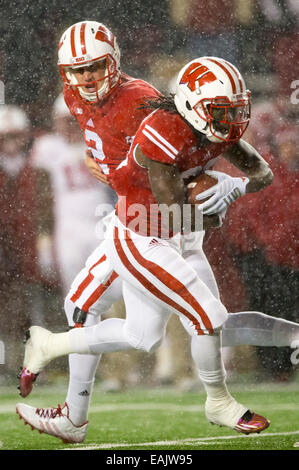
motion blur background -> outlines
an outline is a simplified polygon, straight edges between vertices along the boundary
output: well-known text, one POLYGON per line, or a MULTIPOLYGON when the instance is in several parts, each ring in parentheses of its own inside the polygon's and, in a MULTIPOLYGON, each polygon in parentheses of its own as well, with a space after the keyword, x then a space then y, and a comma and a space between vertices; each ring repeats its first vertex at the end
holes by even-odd
MULTIPOLYGON (((57 48, 60 36, 68 26, 82 20, 94 20, 106 24, 117 36, 121 51, 122 70, 131 75, 152 82, 162 93, 172 91, 173 79, 181 66, 196 57, 204 55, 220 56, 235 64, 241 71, 252 94, 252 120, 244 138, 256 147, 270 163, 275 175, 274 185, 258 194, 244 197, 230 208, 222 230, 207 233, 205 243, 206 253, 214 269, 223 301, 230 312, 256 310, 298 322, 298 277, 299 163, 298 159, 299 47, 298 35, 299 5, 297 0, 120 0, 62 2, 57 0, 13 1, 2 0, 0 4, 0 79, 5 85, 5 105, 15 105, 25 113, 21 127, 14 129, 0 113, 0 339, 5 345, 5 364, 0 365, 1 374, 0 383, 14 383, 16 367, 21 365, 22 353, 20 342, 24 329, 32 323, 48 326, 58 332, 67 327, 63 311, 63 300, 70 278, 75 275, 89 252, 98 242, 95 228, 99 219, 95 209, 103 200, 115 203, 114 195, 100 192, 98 197, 84 194, 84 189, 98 189, 100 184, 89 179, 83 163, 84 145, 66 111, 56 100, 63 89, 57 65, 57 48), (75 212, 74 193, 89 213, 88 229, 79 227, 80 215, 75 212), (56 163, 54 157, 60 153, 76 154, 76 163, 56 163), (69 225, 62 227, 63 211, 63 206, 71 211, 69 225), (64 130, 59 118, 66 119, 71 128, 64 130), (69 257, 66 251, 75 237, 69 257), (75 252, 79 264, 71 264, 75 252), (68 265, 73 272, 63 273, 68 265), (60 181, 63 174, 68 182, 60 181)), ((138 384, 169 384, 187 389, 198 385, 189 350, 189 340, 175 318, 170 321, 167 340, 159 352, 151 358, 135 353, 115 353, 101 363, 97 378, 111 390, 138 384)), ((242 373, 254 380, 290 381, 294 378, 295 366, 290 362, 291 349, 285 348, 239 347, 225 353, 228 372, 233 376, 242 373)), ((67 361, 61 360, 44 378, 45 382, 66 371, 67 361)), ((113 308, 111 314, 123 315, 122 303, 113 308)), ((219 161, 218 169, 234 172, 224 161, 219 161)))

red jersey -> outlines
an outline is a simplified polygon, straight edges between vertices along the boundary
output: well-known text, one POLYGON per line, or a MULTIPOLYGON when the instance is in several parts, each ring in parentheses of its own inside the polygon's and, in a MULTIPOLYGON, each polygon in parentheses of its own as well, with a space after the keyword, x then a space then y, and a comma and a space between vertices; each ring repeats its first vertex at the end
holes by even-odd
POLYGON ((127 158, 115 173, 114 179, 115 189, 119 196, 118 209, 118 215, 122 223, 134 230, 134 222, 136 215, 133 205, 138 204, 139 206, 135 206, 136 210, 142 206, 142 213, 139 214, 138 219, 143 224, 137 228, 139 234, 159 236, 160 230, 160 218, 156 200, 152 192, 147 170, 139 165, 134 158, 134 152, 137 144, 148 158, 164 163, 177 166, 184 180, 193 173, 194 177, 214 164, 221 153, 231 147, 232 143, 213 143, 204 138, 200 139, 199 134, 194 132, 190 126, 183 120, 179 114, 157 109, 143 121, 137 132, 127 158), (153 217, 157 217, 157 226, 153 221, 153 217))
POLYGON ((120 83, 111 95, 98 104, 82 101, 69 85, 64 87, 64 95, 65 101, 71 112, 76 118, 80 127, 83 132, 86 144, 92 152, 94 158, 98 163, 102 170, 108 177, 110 183, 113 187, 113 172, 116 168, 126 156, 133 138, 141 122, 152 111, 149 109, 139 109, 145 99, 158 97, 158 91, 148 83, 142 80, 134 79, 124 74, 122 74, 120 83))

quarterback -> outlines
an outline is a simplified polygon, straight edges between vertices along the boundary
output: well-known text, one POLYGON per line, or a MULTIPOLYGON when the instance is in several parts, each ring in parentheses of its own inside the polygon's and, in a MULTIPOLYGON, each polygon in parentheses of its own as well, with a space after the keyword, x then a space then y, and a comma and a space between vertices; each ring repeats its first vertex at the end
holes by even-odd
MULTIPOLYGON (((194 171, 193 176, 210 168, 217 157, 222 153, 245 172, 246 178, 234 178, 210 171, 219 182, 208 192, 214 195, 202 205, 204 226, 219 225, 227 209, 227 201, 233 202, 237 196, 266 187, 272 181, 272 172, 255 150, 245 144, 241 139, 249 121, 250 98, 242 78, 237 69, 221 59, 205 58, 192 62, 179 75, 175 102, 170 104, 151 86, 141 80, 135 80, 120 72, 119 50, 113 34, 102 24, 85 21, 72 26, 62 35, 59 47, 59 65, 65 85, 64 94, 66 103, 79 122, 87 145, 109 183, 119 194, 118 214, 111 216, 106 239, 89 257, 84 268, 75 279, 65 302, 65 308, 70 326, 85 326, 57 335, 32 327, 29 334, 20 384, 22 397, 29 394, 37 374, 52 358, 70 353, 70 381, 67 399, 63 407, 38 409, 21 404, 17 406, 17 413, 35 428, 60 438, 67 442, 81 442, 86 437, 88 408, 95 372, 101 353, 135 348, 152 352, 162 341, 168 318, 174 312, 180 315, 183 324, 192 337, 192 354, 207 392, 206 415, 210 421, 244 432, 261 431, 269 425, 268 421, 235 401, 226 389, 225 374, 221 359, 221 328, 241 314, 228 315, 220 301, 217 287, 210 267, 201 249, 203 231, 193 234, 192 242, 184 254, 184 238, 173 230, 170 238, 153 237, 151 233, 136 233, 127 226, 126 216, 130 214, 130 208, 136 201, 148 208, 152 203, 183 204, 186 200, 186 185, 184 181, 184 172, 194 171), (127 320, 111 319, 98 323, 100 316, 123 294, 126 305, 127 320), (143 105, 146 99, 152 106, 165 108, 152 113, 152 107, 143 105), (196 106, 200 96, 206 105, 201 111, 196 106), (160 177, 163 184, 158 187, 154 184, 160 177), (40 344, 44 341, 43 351, 39 351, 40 344), (196 75, 201 66, 202 77, 196 75)), ((230 344, 239 344, 235 337, 229 334, 230 344)), ((252 336, 242 344, 253 344, 252 336)), ((264 316, 254 312, 260 318, 263 322, 264 316)), ((230 333, 235 327, 230 323, 230 333)), ((244 313, 245 329, 247 317, 244 313)))

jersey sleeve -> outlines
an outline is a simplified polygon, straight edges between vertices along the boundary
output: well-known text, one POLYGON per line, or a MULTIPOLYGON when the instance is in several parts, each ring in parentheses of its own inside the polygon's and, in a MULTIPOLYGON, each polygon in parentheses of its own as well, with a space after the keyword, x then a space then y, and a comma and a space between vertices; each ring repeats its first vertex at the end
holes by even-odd
POLYGON ((148 118, 144 120, 135 137, 134 143, 139 145, 144 154, 150 159, 172 165, 176 163, 181 153, 183 147, 186 134, 185 129, 185 125, 181 126, 182 120, 177 116, 166 112, 154 111, 148 118))
POLYGON ((120 133, 133 137, 136 133, 141 123, 153 110, 149 108, 143 107, 147 99, 153 99, 159 96, 159 92, 149 84, 140 80, 136 80, 128 86, 125 91, 119 99, 118 106, 118 111, 114 119, 114 124, 120 133))

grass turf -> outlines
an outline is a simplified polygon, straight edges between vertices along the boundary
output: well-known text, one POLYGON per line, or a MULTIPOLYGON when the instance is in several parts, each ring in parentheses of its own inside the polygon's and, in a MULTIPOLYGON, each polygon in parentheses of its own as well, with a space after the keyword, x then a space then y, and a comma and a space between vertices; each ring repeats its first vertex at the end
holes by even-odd
POLYGON ((5 388, 0 393, 0 450, 55 450, 83 448, 87 450, 105 449, 124 450, 291 450, 299 449, 296 445, 299 441, 299 392, 297 387, 275 386, 269 383, 263 386, 245 386, 231 390, 235 398, 257 412, 266 416, 271 422, 270 427, 259 435, 244 436, 230 429, 213 426, 205 419, 203 408, 205 397, 204 393, 180 393, 171 389, 131 390, 124 393, 103 393, 96 389, 92 399, 89 418, 90 423, 86 440, 82 444, 66 445, 56 438, 33 431, 15 414, 15 404, 20 401, 30 405, 42 407, 53 406, 64 401, 66 388, 54 388, 36 387, 31 396, 26 399, 20 399, 17 394, 15 388, 5 388))

